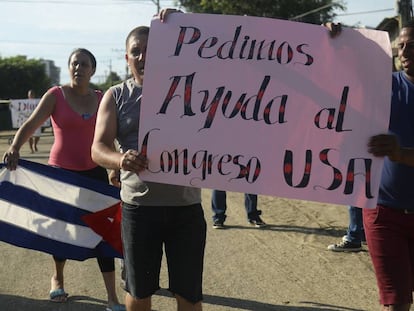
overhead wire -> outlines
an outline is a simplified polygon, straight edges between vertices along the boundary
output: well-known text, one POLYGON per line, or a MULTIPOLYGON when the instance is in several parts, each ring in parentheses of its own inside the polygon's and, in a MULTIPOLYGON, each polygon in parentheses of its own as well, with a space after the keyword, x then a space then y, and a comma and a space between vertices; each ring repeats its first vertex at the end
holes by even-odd
POLYGON ((386 9, 372 10, 368 11, 352 12, 350 13, 336 14, 336 16, 345 16, 356 15, 369 14, 382 12, 391 11, 395 11, 395 9, 393 8, 388 8, 386 9))
MULTIPOLYGON (((66 4, 89 5, 112 5, 116 4, 131 5, 143 4, 143 2, 147 2, 149 4, 153 5, 153 2, 150 0, 118 0, 96 1, 98 0, 92 1, 69 0, 0 0, 0 3, 19 3, 42 4, 48 4, 46 3, 55 4, 66 4)), ((173 0, 167 0, 163 1, 173 3, 173 0)))

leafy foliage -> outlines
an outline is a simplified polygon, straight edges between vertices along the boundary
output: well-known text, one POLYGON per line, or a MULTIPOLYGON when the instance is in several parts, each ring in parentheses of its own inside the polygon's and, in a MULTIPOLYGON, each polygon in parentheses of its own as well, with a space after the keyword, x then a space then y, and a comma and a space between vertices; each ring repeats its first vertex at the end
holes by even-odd
POLYGON ((30 89, 34 90, 35 94, 40 95, 44 93, 51 85, 50 79, 46 75, 44 66, 39 60, 27 59, 26 56, 13 56, 15 57, 3 58, 0 57, 0 99, 11 99, 26 98, 28 90, 30 89))
POLYGON ((91 88, 98 89, 99 89, 105 92, 108 89, 112 86, 121 82, 122 80, 120 76, 115 72, 113 72, 111 71, 107 78, 105 82, 101 84, 97 84, 97 85, 91 83, 91 88))
POLYGON ((249 0, 180 0, 176 2, 189 12, 234 15, 243 15, 267 17, 282 19, 287 19, 316 24, 320 24, 327 21, 332 21, 335 15, 333 9, 337 8, 342 10, 345 8, 343 1, 321 0, 257 0, 253 1, 249 0), (302 17, 297 17, 302 15, 302 17))

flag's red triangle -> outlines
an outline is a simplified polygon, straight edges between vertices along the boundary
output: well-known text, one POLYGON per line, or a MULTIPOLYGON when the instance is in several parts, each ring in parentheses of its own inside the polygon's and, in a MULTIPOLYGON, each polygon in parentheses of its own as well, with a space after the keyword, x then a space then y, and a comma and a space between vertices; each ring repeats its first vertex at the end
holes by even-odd
POLYGON ((98 212, 93 213, 82 216, 82 220, 95 232, 100 235, 103 239, 117 251, 122 255, 123 254, 121 236, 121 206, 119 201, 118 203, 108 208, 102 210, 98 212))

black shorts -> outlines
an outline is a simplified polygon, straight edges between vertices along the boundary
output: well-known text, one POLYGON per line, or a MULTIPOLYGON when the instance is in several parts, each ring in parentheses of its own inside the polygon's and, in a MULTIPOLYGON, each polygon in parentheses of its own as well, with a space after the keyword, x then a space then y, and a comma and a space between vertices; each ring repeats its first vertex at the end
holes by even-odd
POLYGON ((126 274, 126 291, 134 297, 143 299, 152 296, 159 288, 159 279, 164 245, 167 261, 169 280, 169 291, 180 296, 192 303, 196 303, 202 300, 202 283, 203 265, 206 236, 206 224, 201 203, 189 206, 135 206, 122 202, 122 236, 126 274))

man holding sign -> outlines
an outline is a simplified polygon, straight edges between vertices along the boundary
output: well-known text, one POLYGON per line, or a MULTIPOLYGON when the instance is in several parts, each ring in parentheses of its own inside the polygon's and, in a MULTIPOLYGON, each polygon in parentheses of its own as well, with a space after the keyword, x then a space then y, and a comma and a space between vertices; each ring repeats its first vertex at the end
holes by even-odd
MULTIPOLYGON (((179 311, 201 311, 203 262, 206 233, 206 224, 201 204, 201 192, 199 188, 144 182, 140 178, 140 173, 149 165, 144 150, 138 148, 138 127, 140 120, 140 112, 149 27, 143 26, 131 30, 126 41, 126 59, 133 76, 132 78, 111 88, 104 96, 98 111, 97 123, 92 151, 93 160, 110 169, 121 169, 122 234, 126 275, 126 309, 151 311, 151 297, 159 288, 159 276, 164 246, 167 259, 169 278, 169 289, 176 298, 179 311), (113 144, 115 137, 119 143, 122 154, 113 150, 113 144)), ((163 11, 159 14, 161 18, 165 18, 165 14, 172 11, 163 11)))
POLYGON ((414 193, 413 189, 414 173, 414 19, 405 25, 401 30, 398 41, 398 55, 403 67, 403 71, 393 73, 391 107, 391 114, 389 128, 389 134, 378 135, 371 138, 369 142, 369 152, 376 156, 385 157, 379 192, 378 203, 375 209, 363 209, 363 215, 364 227, 369 251, 375 270, 379 292, 382 311, 409 311, 413 301, 412 294, 414 287, 414 193))

